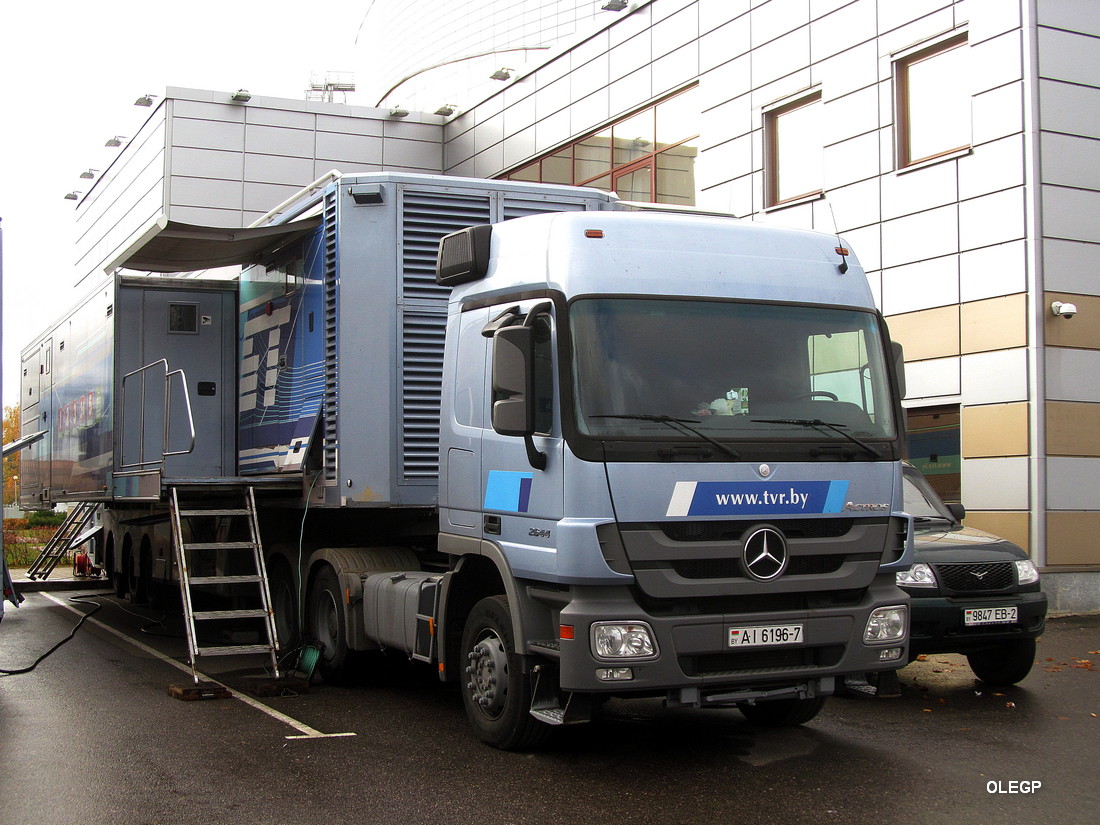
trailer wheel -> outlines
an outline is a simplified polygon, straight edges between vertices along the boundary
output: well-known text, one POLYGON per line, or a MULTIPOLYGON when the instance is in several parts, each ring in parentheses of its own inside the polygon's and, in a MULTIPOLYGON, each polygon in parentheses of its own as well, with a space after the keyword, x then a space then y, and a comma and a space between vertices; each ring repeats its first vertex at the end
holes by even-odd
POLYGON ((329 683, 339 683, 349 678, 353 656, 348 644, 348 637, 342 596, 336 572, 330 566, 324 566, 318 573, 310 588, 307 612, 307 631, 322 647, 317 667, 323 678, 329 683))
POLYGON ((280 558, 274 558, 268 563, 271 597, 276 633, 280 650, 287 652, 296 648, 299 642, 299 622, 298 595, 294 582, 294 578, 288 564, 280 558))
POLYGON ((824 708, 826 697, 818 696, 810 699, 783 699, 760 702, 754 705, 745 704, 739 705, 739 710, 752 723, 767 727, 788 727, 800 725, 810 721, 824 708))
POLYGON ((531 701, 531 683, 529 674, 523 673, 513 636, 511 611, 506 596, 493 596, 481 600, 475 604, 465 623, 462 642, 462 649, 466 663, 462 694, 467 716, 477 735, 483 742, 503 750, 530 749, 544 742, 551 732, 551 727, 533 717, 529 712, 531 701))

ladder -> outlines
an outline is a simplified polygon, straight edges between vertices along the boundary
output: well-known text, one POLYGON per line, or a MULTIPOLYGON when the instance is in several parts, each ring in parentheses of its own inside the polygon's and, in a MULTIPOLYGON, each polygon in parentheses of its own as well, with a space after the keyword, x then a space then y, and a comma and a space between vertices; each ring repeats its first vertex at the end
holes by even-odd
POLYGON ((52 537, 29 567, 27 575, 31 579, 46 579, 55 568, 67 552, 78 547, 93 536, 99 528, 93 528, 85 532, 85 528, 92 519, 98 506, 95 502, 83 501, 69 511, 64 520, 52 537))
POLYGON ((253 487, 246 487, 239 495, 239 506, 225 506, 225 498, 215 500, 192 496, 181 506, 179 487, 171 487, 170 492, 170 511, 173 540, 178 570, 191 668, 195 683, 199 684, 197 661, 200 656, 220 656, 264 653, 270 657, 273 674, 278 679, 278 647, 269 586, 259 533, 253 487), (261 620, 260 642, 252 644, 227 644, 211 645, 200 642, 198 630, 200 623, 242 619, 261 620), (204 610, 195 610, 195 588, 224 585, 236 597, 243 589, 257 607, 204 610), (202 569, 200 575, 193 575, 202 565, 195 563, 197 554, 206 552, 215 555, 213 575, 202 569), (190 540, 194 535, 211 536, 218 540, 190 540), (184 523, 192 527, 185 541, 184 523), (234 574, 225 574, 227 569, 240 571, 234 574), (241 530, 242 519, 248 529, 241 530))

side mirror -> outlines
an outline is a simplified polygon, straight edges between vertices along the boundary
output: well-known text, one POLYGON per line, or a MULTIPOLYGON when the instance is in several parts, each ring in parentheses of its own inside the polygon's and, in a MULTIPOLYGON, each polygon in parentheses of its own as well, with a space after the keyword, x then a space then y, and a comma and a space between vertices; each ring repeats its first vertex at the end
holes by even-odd
POLYGON ((533 404, 533 329, 528 326, 512 326, 499 329, 493 335, 492 383, 492 403, 491 418, 493 429, 502 435, 523 437, 532 435, 535 429, 535 412, 533 404))
POLYGON ((902 345, 895 341, 891 341, 890 344, 892 354, 894 361, 895 373, 897 377, 898 389, 900 394, 900 398, 904 399, 907 393, 906 388, 903 350, 902 345))
POLYGON ((945 503, 952 516, 956 521, 961 523, 966 518, 966 510, 963 504, 957 502, 945 503))

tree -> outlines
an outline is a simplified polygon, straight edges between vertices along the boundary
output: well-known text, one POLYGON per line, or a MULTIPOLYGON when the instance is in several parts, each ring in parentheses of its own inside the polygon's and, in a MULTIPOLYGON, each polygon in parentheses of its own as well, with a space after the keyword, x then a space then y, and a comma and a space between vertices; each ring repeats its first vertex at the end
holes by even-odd
MULTIPOLYGON (((14 504, 18 496, 17 482, 19 470, 19 462, 18 453, 14 453, 3 459, 3 505, 14 504)), ((4 412, 2 430, 2 441, 6 444, 17 439, 20 435, 20 405, 14 407, 6 406, 4 412)))

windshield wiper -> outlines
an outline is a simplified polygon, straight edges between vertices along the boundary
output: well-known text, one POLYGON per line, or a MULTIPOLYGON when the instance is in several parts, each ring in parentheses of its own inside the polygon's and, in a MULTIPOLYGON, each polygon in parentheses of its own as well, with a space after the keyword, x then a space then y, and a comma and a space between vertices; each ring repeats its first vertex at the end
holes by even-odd
POLYGON ((818 419, 787 418, 789 419, 751 419, 755 423, 786 424, 813 428, 823 433, 827 430, 837 433, 863 449, 874 458, 881 458, 880 454, 867 443, 857 438, 844 430, 842 425, 828 422, 818 419))
POLYGON ((600 418, 647 421, 665 424, 681 432, 686 432, 715 446, 734 459, 740 459, 740 453, 732 448, 714 439, 692 426, 695 422, 666 415, 638 414, 608 414, 588 416, 592 419, 600 418))

